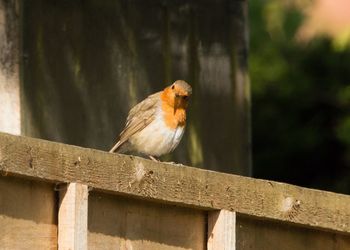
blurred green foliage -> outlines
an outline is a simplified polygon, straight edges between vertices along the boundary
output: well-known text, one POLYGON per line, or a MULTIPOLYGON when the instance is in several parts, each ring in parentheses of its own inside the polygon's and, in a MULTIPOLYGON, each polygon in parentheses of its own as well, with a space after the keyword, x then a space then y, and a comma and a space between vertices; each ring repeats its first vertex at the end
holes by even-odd
POLYGON ((277 180, 304 186, 346 193, 350 194, 350 50, 346 47, 341 50, 335 48, 330 40, 323 38, 317 38, 306 44, 301 44, 296 41, 295 35, 303 20, 303 15, 295 8, 283 8, 274 1, 251 0, 250 5, 250 54, 249 63, 252 88, 253 157, 254 177, 277 180))

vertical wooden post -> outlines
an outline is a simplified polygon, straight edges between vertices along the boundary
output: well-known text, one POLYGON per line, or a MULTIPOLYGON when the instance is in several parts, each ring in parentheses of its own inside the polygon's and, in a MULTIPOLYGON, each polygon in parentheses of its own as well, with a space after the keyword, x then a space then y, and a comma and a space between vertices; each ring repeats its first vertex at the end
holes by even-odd
POLYGON ((60 191, 60 202, 59 206, 58 227, 58 250, 87 250, 87 228, 88 206, 88 186, 86 185, 75 183, 66 184, 66 188, 60 191))
POLYGON ((208 233, 207 250, 236 250, 236 213, 225 210, 218 211, 208 212, 208 233))
POLYGON ((19 135, 21 132, 21 126, 20 115, 21 111, 20 106, 20 94, 19 59, 19 26, 20 28, 19 19, 19 1, 15 0, 6 1, 4 0, 0 0, 0 131, 19 135))

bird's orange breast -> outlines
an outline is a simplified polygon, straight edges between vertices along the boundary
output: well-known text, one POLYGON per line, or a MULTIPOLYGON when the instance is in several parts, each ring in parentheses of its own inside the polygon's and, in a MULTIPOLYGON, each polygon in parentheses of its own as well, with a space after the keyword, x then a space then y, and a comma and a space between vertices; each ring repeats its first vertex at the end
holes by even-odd
POLYGON ((167 105, 163 103, 162 106, 162 110, 164 118, 165 124, 170 128, 175 129, 180 126, 181 127, 185 126, 186 122, 186 111, 183 109, 176 109, 174 113, 174 108, 170 107, 167 105))
POLYGON ((181 102, 176 106, 178 106, 175 110, 174 100, 173 100, 171 95, 168 94, 165 89, 161 95, 161 103, 162 101, 161 110, 162 110, 165 123, 169 128, 174 129, 175 129, 180 126, 180 127, 184 127, 186 123, 186 111, 187 103, 181 103, 181 102))

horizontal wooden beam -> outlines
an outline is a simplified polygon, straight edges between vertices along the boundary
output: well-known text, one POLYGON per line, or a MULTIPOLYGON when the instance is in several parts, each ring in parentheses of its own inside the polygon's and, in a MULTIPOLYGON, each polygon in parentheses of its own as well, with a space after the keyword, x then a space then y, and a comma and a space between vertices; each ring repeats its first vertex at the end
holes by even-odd
POLYGON ((222 209, 267 219, 272 219, 327 230, 350 233, 350 196, 329 192, 303 188, 297 186, 210 171, 179 165, 159 163, 136 157, 115 154, 36 139, 5 134, 0 133, 0 172, 4 175, 15 175, 39 179, 52 182, 78 182, 100 190, 128 196, 172 204, 209 210, 214 209, 222 209))

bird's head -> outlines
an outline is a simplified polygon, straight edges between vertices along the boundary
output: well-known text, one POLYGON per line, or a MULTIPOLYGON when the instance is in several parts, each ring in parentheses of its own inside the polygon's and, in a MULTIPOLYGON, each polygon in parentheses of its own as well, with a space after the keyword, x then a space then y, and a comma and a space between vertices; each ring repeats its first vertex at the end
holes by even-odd
POLYGON ((182 108, 180 109, 186 109, 188 104, 189 98, 190 97, 192 93, 192 89, 190 85, 186 82, 182 80, 177 80, 171 85, 164 89, 165 96, 165 100, 170 106, 174 107, 174 111, 175 113, 176 109, 182 108))

